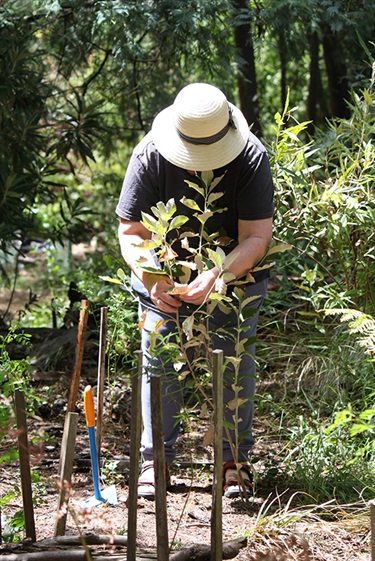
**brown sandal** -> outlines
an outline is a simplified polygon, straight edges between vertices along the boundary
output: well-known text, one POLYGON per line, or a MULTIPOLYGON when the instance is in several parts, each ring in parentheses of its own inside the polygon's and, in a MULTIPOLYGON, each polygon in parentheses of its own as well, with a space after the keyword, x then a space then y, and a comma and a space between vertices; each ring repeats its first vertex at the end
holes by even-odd
POLYGON ((225 497, 230 498, 235 498, 242 494, 249 493, 252 489, 252 476, 249 467, 245 464, 236 464, 234 461, 230 461, 223 464, 223 492, 225 497))
MULTIPOLYGON (((155 483, 154 460, 147 460, 142 464, 142 468, 138 480, 138 497, 142 497, 150 500, 154 500, 155 496, 155 483)), ((166 464, 166 484, 168 488, 170 485, 170 477, 168 464, 166 464)))

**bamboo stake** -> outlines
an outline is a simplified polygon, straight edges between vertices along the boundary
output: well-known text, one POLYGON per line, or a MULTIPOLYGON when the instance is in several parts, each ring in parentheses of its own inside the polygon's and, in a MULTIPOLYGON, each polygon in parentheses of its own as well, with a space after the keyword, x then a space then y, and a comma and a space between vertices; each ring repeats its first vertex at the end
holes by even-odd
POLYGON ((128 527, 127 536, 128 540, 127 555, 127 561, 136 561, 136 555, 137 519, 137 504, 139 457, 139 451, 141 431, 141 393, 142 371, 142 355, 141 351, 136 351, 138 361, 137 368, 131 378, 131 416, 130 439, 130 455, 129 478, 128 513, 128 527))
POLYGON ((166 471, 162 409, 161 380, 159 376, 152 376, 150 380, 151 386, 151 407, 152 429, 153 451, 155 478, 155 501, 156 523, 157 545, 157 557, 158 561, 168 561, 169 557, 168 527, 167 520, 166 485, 166 471))
POLYGON ((213 353, 213 381, 214 403, 214 424, 215 428, 214 449, 214 465, 213 488, 212 507, 211 530, 211 561, 222 561, 222 476, 223 454, 223 415, 224 411, 223 402, 223 350, 215 350, 213 353))
MULTIPOLYGON (((69 491, 68 487, 70 487, 74 460, 74 452, 79 414, 77 413, 69 412, 65 419, 64 431, 62 440, 61 459, 61 474, 59 479, 60 491, 57 510, 58 514, 66 503, 68 506, 69 498, 69 491)), ((65 532, 67 517, 67 512, 60 513, 60 517, 56 520, 54 536, 63 536, 65 532)))
POLYGON ((107 325, 108 307, 102 307, 101 310, 100 329, 99 350, 98 367, 97 390, 97 410, 96 433, 96 439, 98 458, 98 463, 100 467, 100 464, 102 433, 103 412, 104 408, 103 406, 104 384, 106 367, 105 369, 106 353, 107 331, 107 325))
POLYGON ((17 422, 18 438, 19 459, 20 463, 21 483, 24 515, 25 517, 25 523, 26 537, 30 538, 34 543, 36 540, 35 523, 34 516, 31 479, 30 466, 30 455, 29 450, 27 429, 25 401, 23 393, 20 390, 16 389, 14 393, 16 417, 17 422))
POLYGON ((88 318, 88 314, 90 302, 87 300, 82 300, 77 333, 75 349, 75 354, 73 370, 72 370, 69 394, 67 409, 67 413, 75 411, 79 387, 80 378, 86 333, 88 318))

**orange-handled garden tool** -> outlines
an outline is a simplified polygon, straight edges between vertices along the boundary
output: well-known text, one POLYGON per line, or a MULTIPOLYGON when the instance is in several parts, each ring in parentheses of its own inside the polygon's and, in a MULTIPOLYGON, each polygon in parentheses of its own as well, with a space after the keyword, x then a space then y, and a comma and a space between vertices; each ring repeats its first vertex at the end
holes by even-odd
POLYGON ((95 427, 95 414, 92 388, 89 384, 84 391, 84 406, 86 419, 86 423, 88 428, 90 451, 94 489, 94 496, 85 501, 83 506, 88 507, 96 506, 103 503, 108 503, 114 505, 118 503, 116 489, 114 485, 106 489, 101 492, 100 488, 99 467, 96 442, 95 427))

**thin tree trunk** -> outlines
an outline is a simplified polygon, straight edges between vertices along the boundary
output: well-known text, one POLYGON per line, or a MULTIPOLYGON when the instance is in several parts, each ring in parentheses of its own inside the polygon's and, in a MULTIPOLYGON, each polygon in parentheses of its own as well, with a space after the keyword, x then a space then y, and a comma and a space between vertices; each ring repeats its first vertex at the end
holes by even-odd
POLYGON ((308 128, 308 133, 313 134, 316 124, 321 124, 328 115, 328 108, 325 96, 323 90, 319 60, 319 48, 320 44, 318 35, 315 31, 308 34, 310 58, 309 75, 309 90, 307 104, 307 119, 312 121, 308 128))
MULTIPOLYGON (((240 60, 239 71, 237 79, 238 89, 239 94, 240 108, 251 127, 252 132, 259 137, 263 136, 259 116, 259 109, 255 62, 254 48, 252 39, 251 24, 246 22, 235 26, 234 33, 235 43, 240 60)), ((234 0, 235 15, 248 9, 248 5, 246 0, 234 0)))
POLYGON ((349 95, 349 84, 347 78, 347 69, 343 57, 343 48, 339 41, 338 35, 333 35, 327 26, 323 30, 323 37, 322 41, 326 68, 327 72, 330 104, 330 109, 332 117, 346 118, 350 117, 350 111, 347 102, 349 95))
POLYGON ((286 44, 285 33, 281 32, 279 35, 279 39, 278 43, 279 47, 279 55, 281 71, 281 107, 285 108, 285 104, 287 99, 287 48, 286 44))

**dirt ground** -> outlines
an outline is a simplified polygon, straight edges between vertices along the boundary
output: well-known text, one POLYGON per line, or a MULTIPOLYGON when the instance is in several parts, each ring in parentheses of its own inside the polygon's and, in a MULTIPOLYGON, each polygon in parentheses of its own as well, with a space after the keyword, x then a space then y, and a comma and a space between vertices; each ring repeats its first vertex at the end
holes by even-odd
MULTIPOLYGON (((248 503, 238 500, 223 498, 222 528, 224 541, 247 536, 247 546, 239 551, 237 559, 244 561, 308 561, 312 560, 325 561, 341 560, 360 561, 369 560, 370 518, 361 512, 357 514, 348 512, 340 516, 320 517, 319 510, 299 505, 298 494, 292 499, 293 490, 280 487, 278 482, 269 477, 269 471, 264 466, 281 462, 278 441, 267 434, 266 424, 259 418, 255 424, 256 444, 253 451, 257 461, 254 465, 256 485, 248 503)), ((93 491, 87 430, 80 400, 77 409, 80 413, 75 452, 74 468, 66 529, 67 535, 91 534, 127 535, 128 512, 127 507, 129 467, 130 392, 119 385, 115 385, 105 392, 105 417, 101 456, 102 460, 102 489, 115 484, 118 501, 116 506, 101 505, 86 511, 82 509, 82 502, 93 495, 93 491)), ((202 446, 208 420, 198 419, 184 429, 179 439, 176 462, 171 471, 172 485, 167 495, 168 530, 169 540, 176 549, 196 544, 210 544, 211 529, 213 450, 202 446)), ((28 419, 29 441, 35 441, 31 448, 32 469, 40 477, 33 485, 34 511, 37 541, 53 537, 56 520, 58 491, 56 485, 67 394, 67 379, 47 385, 38 382, 41 399, 39 415, 28 419), (38 434, 40 442, 34 440, 38 434)), ((137 543, 140 550, 156 548, 155 502, 139 498, 137 520, 137 543)), ((1 465, 1 496, 20 486, 19 464, 16 460, 7 465, 1 465)), ((3 527, 21 507, 22 501, 19 495, 3 508, 3 527)), ((0 456, 9 448, 16 445, 16 433, 11 431, 2 446, 0 456)), ((2 544, 0 554, 19 551, 19 544, 2 544)), ((82 380, 80 391, 81 396, 86 382, 82 380)))
MULTIPOLYGON (((303 490, 289 488, 274 474, 282 472, 283 450, 277 435, 270 432, 268 419, 256 415, 254 426, 256 442, 253 450, 254 492, 248 502, 223 498, 222 527, 224 540, 247 537, 247 546, 241 550, 236 558, 242 561, 370 561, 370 512, 362 506, 316 505, 306 506, 306 501, 300 498, 303 490)), ((82 375, 77 410, 80 414, 74 460, 74 466, 66 529, 67 535, 92 534, 127 535, 128 513, 127 504, 129 475, 130 391, 120 382, 112 383, 105 391, 103 435, 101 455, 102 489, 115 484, 118 500, 117 506, 100 505, 87 512, 81 508, 82 502, 93 495, 88 436, 84 418, 82 396, 85 385, 94 381, 82 375)), ((211 534, 213 451, 202 444, 209 421, 198 417, 183 429, 179 439, 176 461, 171 470, 172 485, 167 495, 168 530, 169 540, 175 550, 194 544, 210 544, 211 534)), ((28 429, 34 478, 33 487, 34 514, 37 542, 53 537, 56 520, 58 496, 57 477, 69 384, 68 376, 52 382, 34 382, 40 401, 37 415, 28 418, 28 429)), ((2 525, 4 529, 22 507, 19 462, 15 460, 0 465, 0 499, 15 491, 15 497, 2 500, 2 525)), ((139 551, 156 547, 155 503, 141 498, 138 502, 137 541, 139 551)), ((0 445, 0 458, 9 450, 17 446, 17 431, 12 429, 0 445)), ((0 545, 0 554, 25 552, 24 542, 0 545)), ((275 380, 259 379, 258 390, 260 394, 269 392, 269 383, 276 384, 275 380)), ((103 547, 99 550, 108 555, 114 555, 113 547, 103 547)))

